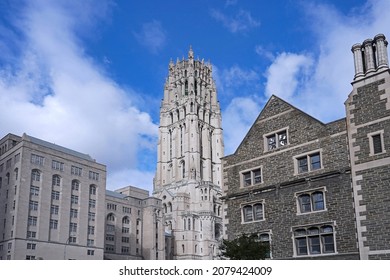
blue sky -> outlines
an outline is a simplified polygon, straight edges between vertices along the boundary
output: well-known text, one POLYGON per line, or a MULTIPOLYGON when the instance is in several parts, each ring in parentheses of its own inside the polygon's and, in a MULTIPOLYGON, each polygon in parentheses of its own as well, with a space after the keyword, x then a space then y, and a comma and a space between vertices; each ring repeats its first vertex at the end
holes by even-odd
POLYGON ((250 0, 138 1, 14 1, 0 0, 0 130, 0 134, 14 133, 20 135, 24 133, 88 154, 108 167, 107 189, 113 189, 133 185, 151 190, 156 163, 159 111, 169 60, 186 57, 191 44, 196 58, 211 62, 222 112, 226 155, 233 153, 271 95, 275 94, 325 123, 345 116, 343 104, 352 88, 350 84, 354 74, 351 46, 381 32, 390 38, 390 0, 254 1, 250 0))

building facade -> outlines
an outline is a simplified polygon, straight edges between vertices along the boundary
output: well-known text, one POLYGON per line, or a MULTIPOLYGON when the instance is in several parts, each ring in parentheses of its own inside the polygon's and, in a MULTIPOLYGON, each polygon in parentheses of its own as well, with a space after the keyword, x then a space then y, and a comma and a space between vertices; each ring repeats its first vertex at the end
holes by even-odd
POLYGON ((88 155, 84 154, 23 134, 22 137, 9 134, 0 140, 0 254, 0 259, 103 259, 105 205, 106 167, 98 163, 88 155))
POLYGON ((161 200, 154 197, 150 197, 148 191, 131 186, 112 191, 106 190, 106 211, 105 234, 105 243, 104 258, 116 260, 131 259, 161 260, 165 258, 165 241, 163 220, 162 213, 162 205, 161 200))
POLYGON ((353 89, 346 102, 348 133, 348 141, 351 164, 353 195, 355 206, 358 242, 361 259, 390 259, 390 204, 389 200, 390 192, 390 78, 387 48, 387 42, 383 34, 379 34, 372 39, 365 40, 362 44, 356 44, 352 47, 355 65, 355 76, 352 83, 353 89))
POLYGON ((390 159, 388 151, 390 147, 390 97, 389 68, 387 56, 387 44, 384 35, 380 34, 373 39, 353 46, 356 74, 352 83, 353 89, 346 102, 347 117, 330 123, 322 123, 275 96, 271 97, 235 153, 223 158, 224 181, 223 186, 225 237, 232 239, 244 233, 257 233, 260 240, 269 243, 271 249, 270 258, 279 259, 313 258, 330 259, 390 259, 389 248, 390 216, 388 198, 390 194, 390 159))
POLYGON ((164 95, 160 110, 160 120, 157 162, 157 168, 154 183, 154 196, 162 200, 164 221, 167 238, 166 255, 166 259, 212 259, 217 255, 218 241, 222 236, 222 205, 220 200, 222 171, 220 159, 223 155, 223 140, 221 124, 221 114, 216 91, 215 83, 212 77, 212 69, 211 65, 195 59, 191 48, 187 59, 179 60, 175 64, 171 61, 169 65, 169 74, 165 84, 164 95))

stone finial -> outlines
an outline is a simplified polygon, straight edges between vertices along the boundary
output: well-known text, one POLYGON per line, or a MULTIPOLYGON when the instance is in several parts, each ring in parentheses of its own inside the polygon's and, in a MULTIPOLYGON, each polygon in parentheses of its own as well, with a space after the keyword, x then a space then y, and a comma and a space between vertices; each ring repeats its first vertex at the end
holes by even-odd
POLYGON ((191 59, 195 58, 194 57, 194 55, 191 44, 190 47, 188 54, 188 58, 191 59))

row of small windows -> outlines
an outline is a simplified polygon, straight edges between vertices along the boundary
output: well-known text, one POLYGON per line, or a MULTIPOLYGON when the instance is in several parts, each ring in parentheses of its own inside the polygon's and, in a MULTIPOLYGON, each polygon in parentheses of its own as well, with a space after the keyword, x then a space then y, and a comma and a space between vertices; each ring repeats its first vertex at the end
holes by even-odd
MULTIPOLYGON (((326 210, 325 199, 325 189, 316 190, 308 191, 302 193, 296 194, 297 214, 303 214, 317 212, 326 210)), ((245 223, 251 222, 262 221, 265 219, 264 214, 264 201, 260 202, 256 202, 243 204, 241 207, 242 217, 242 222, 245 223)))
MULTIPOLYGON (((288 133, 286 129, 280 131, 266 135, 264 137, 265 147, 265 151, 271 151, 285 146, 289 144, 288 139, 288 133)), ((386 152, 384 145, 384 130, 375 132, 368 134, 369 145, 370 151, 370 156, 386 152)), ((314 155, 316 156, 303 158, 302 157, 299 167, 300 172, 298 173, 314 170, 321 168, 320 164, 319 155, 314 155)))
MULTIPOLYGON (((310 153, 300 156, 294 158, 296 174, 300 174, 313 171, 318 170, 322 168, 321 152, 316 152, 310 153)), ((261 167, 255 167, 257 168, 240 172, 240 177, 241 182, 240 183, 242 187, 248 187, 263 183, 264 181, 262 171, 263 171, 261 167)))
MULTIPOLYGON (((41 171, 34 169, 31 173, 31 180, 36 182, 40 182, 41 180, 41 171)), ((52 186, 60 187, 62 183, 62 179, 61 176, 56 174, 52 176, 52 186)), ((71 181, 71 187, 72 191, 79 191, 80 187, 80 181, 79 181, 75 179, 71 181)), ((93 184, 89 186, 89 193, 92 195, 96 195, 97 190, 97 186, 93 184)))
MULTIPOLYGON (((32 197, 39 196, 40 194, 40 187, 36 186, 30 186, 30 196, 32 197)), ((60 194, 62 194, 58 191, 53 191, 52 190, 51 195, 52 200, 59 200, 60 198, 60 194)), ((72 204, 78 204, 79 198, 79 197, 75 195, 71 195, 71 200, 72 204)), ((96 206, 96 200, 92 199, 89 199, 89 208, 95 208, 96 206)), ((96 191, 96 190, 95 186, 91 186, 90 191, 90 192, 96 191)))
MULTIPOLYGON (((109 213, 106 218, 107 221, 111 222, 115 222, 116 220, 116 218, 114 214, 113 213, 109 213)), ((122 218, 122 224, 130 224, 130 218, 127 216, 126 216, 122 218)))
MULTIPOLYGON (((44 164, 44 157, 35 154, 31 154, 31 163, 43 166, 44 164)), ((52 169, 62 171, 64 171, 64 163, 56 160, 52 160, 52 169)), ((78 166, 72 165, 71 168, 71 173, 72 175, 81 176, 83 175, 83 170, 82 168, 78 166)), ((99 179, 99 173, 93 171, 89 171, 89 179, 98 181, 99 179)))

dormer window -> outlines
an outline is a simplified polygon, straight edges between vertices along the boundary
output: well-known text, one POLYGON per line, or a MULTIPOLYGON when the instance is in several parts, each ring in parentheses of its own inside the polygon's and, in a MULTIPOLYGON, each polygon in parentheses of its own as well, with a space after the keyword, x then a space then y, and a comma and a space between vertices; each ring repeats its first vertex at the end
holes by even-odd
POLYGON ((266 151, 270 151, 284 146, 288 144, 287 129, 283 130, 270 134, 266 136, 265 135, 266 145, 266 151))

